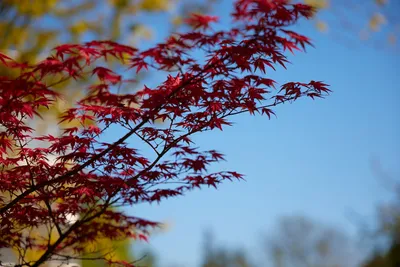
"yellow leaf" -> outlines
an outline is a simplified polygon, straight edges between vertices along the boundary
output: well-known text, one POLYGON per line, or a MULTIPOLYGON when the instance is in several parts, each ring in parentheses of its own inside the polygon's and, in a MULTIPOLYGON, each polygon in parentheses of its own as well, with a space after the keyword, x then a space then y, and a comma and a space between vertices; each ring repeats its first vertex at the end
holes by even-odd
POLYGON ((145 11, 154 12, 161 11, 165 11, 169 10, 170 6, 170 1, 168 0, 142 0, 141 4, 140 5, 141 9, 142 9, 145 11))
POLYGON ((18 1, 9 1, 12 5, 16 6, 17 10, 22 14, 23 14, 35 17, 41 16, 45 14, 51 10, 57 4, 57 0, 43 0, 39 1, 29 0, 22 0, 18 1))
POLYGON ((183 18, 180 16, 176 16, 172 18, 172 24, 178 26, 182 24, 183 22, 183 18))
POLYGON ((55 38, 56 37, 56 33, 55 32, 47 31, 45 32, 41 32, 37 34, 37 47, 41 48, 41 49, 47 45, 50 40, 55 38))
POLYGON ((129 0, 109 0, 109 3, 114 6, 118 8, 124 8, 128 6, 129 2, 129 0))
POLYGON ((369 22, 369 28, 374 31, 379 31, 381 26, 386 23, 386 19, 382 14, 378 13, 375 13, 371 18, 369 22))
POLYGON ((86 30, 87 32, 88 27, 87 23, 84 21, 78 21, 78 22, 70 27, 70 31, 75 34, 81 34, 85 32, 86 30))
POLYGON ((327 0, 304 0, 304 3, 313 7, 318 10, 320 9, 324 9, 328 7, 329 7, 329 1, 327 0))

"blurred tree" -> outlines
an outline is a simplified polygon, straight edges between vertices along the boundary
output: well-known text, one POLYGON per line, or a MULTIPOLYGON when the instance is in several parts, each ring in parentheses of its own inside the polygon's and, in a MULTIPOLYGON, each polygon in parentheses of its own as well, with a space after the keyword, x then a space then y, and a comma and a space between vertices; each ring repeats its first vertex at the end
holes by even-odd
POLYGON ((392 242, 387 252, 383 253, 376 253, 361 267, 399 267, 400 265, 400 243, 396 242, 392 242))
POLYGON ((211 232, 206 232, 205 235, 204 252, 203 250, 204 255, 203 262, 200 267, 250 267, 255 266, 250 263, 250 261, 247 257, 244 252, 239 250, 235 251, 230 251, 224 248, 216 248, 213 243, 212 236, 211 232))
MULTIPOLYGON (((399 179, 395 179, 384 171, 381 167, 378 161, 374 161, 373 169, 378 177, 379 177, 382 184, 386 186, 394 196, 393 200, 388 203, 379 206, 377 215, 378 227, 373 236, 375 240, 379 240, 383 237, 387 244, 386 249, 375 249, 374 253, 368 259, 362 267, 400 267, 400 184, 399 179)), ((376 248, 381 244, 375 244, 376 248)))
MULTIPOLYGON (((1 0, 0 5, 0 52, 13 56, 16 61, 34 63, 44 59, 43 55, 48 55, 49 49, 61 43, 74 43, 91 40, 111 40, 132 45, 137 45, 142 41, 150 40, 153 35, 154 20, 157 20, 157 25, 163 25, 163 31, 171 31, 182 25, 183 18, 191 12, 207 12, 216 0, 73 0, 69 1, 53 0, 1 0)), ((44 119, 34 122, 40 122, 34 126, 44 132, 49 127, 57 127, 56 120, 61 113, 71 106, 86 93, 81 91, 82 85, 78 86, 72 79, 56 81, 46 81, 54 85, 63 96, 63 101, 59 101, 52 106, 48 110, 42 109, 41 114, 44 119)), ((0 68, 0 75, 17 75, 9 69, 0 68)), ((67 125, 80 126, 79 122, 73 121, 67 125)), ((137 81, 142 77, 135 77, 137 81)))
POLYGON ((379 223, 379 228, 377 234, 379 236, 383 236, 387 241, 388 245, 386 249, 376 249, 371 257, 369 257, 363 267, 400 267, 400 203, 400 198, 394 202, 380 207, 379 211, 380 216, 378 217, 379 223))
POLYGON ((311 220, 301 216, 283 217, 279 223, 276 231, 276 235, 267 238, 266 247, 267 256, 272 260, 273 266, 278 267, 354 267, 356 262, 355 255, 352 253, 353 249, 350 239, 343 233, 333 228, 326 227, 313 222, 311 220))
POLYGON ((362 40, 378 49, 396 49, 394 51, 399 51, 398 39, 400 32, 400 1, 396 0, 371 0, 367 1, 351 0, 300 0, 307 4, 314 6, 316 10, 315 16, 313 22, 315 26, 319 31, 327 33, 335 40, 353 47, 358 44, 358 40, 362 40))

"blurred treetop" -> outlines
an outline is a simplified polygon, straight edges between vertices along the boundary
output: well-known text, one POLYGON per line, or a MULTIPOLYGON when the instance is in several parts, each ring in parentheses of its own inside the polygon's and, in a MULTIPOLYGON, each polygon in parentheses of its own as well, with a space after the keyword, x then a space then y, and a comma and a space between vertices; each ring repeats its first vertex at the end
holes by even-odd
POLYGON ((317 9, 313 22, 315 26, 319 31, 327 33, 336 41, 343 43, 351 47, 355 47, 360 40, 378 49, 395 49, 398 53, 398 39, 400 32, 400 0, 300 0, 305 3, 313 6, 317 9))
POLYGON ((172 26, 177 26, 188 12, 206 12, 216 0, 200 0, 196 1, 184 0, 75 0, 68 1, 53 0, 2 0, 0 4, 0 31, 1 35, 0 44, 0 50, 9 50, 18 52, 18 58, 24 61, 30 61, 38 58, 41 52, 45 51, 62 42, 80 42, 85 37, 91 39, 110 39, 114 41, 123 42, 131 41, 133 36, 147 39, 151 39, 151 26, 141 21, 143 15, 155 17, 162 15, 172 26))
MULTIPOLYGON (((42 60, 49 56, 52 48, 62 43, 75 43, 93 40, 110 40, 131 45, 136 45, 141 41, 150 41, 153 36, 154 20, 158 22, 157 27, 162 24, 162 31, 173 31, 182 25, 184 17, 193 12, 206 13, 217 0, 71 0, 67 1, 57 0, 0 0, 0 52, 13 56, 16 61, 34 63, 42 60)), ((54 129, 58 129, 56 125, 58 116, 85 95, 83 83, 78 85, 70 79, 53 84, 63 96, 63 100, 59 100, 48 110, 41 110, 42 120, 35 120, 35 128, 44 133, 50 126, 54 129)), ((0 75, 16 75, 3 67, 0 71, 0 75)), ((81 126, 74 122, 70 122, 69 126, 81 126)), ((139 80, 143 77, 134 77, 135 80, 139 80)))

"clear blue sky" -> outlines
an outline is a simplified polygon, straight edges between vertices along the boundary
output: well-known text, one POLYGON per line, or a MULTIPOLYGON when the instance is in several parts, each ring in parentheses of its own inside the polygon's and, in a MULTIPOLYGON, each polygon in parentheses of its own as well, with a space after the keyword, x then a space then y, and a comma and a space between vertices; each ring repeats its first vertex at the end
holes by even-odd
MULTIPOLYGON (((224 152, 228 161, 216 166, 215 170, 231 169, 245 174, 247 182, 223 183, 218 190, 208 189, 192 192, 185 196, 165 201, 159 205, 133 207, 129 209, 130 214, 171 223, 168 232, 153 235, 149 245, 156 253, 162 266, 174 264, 190 267, 198 266, 202 253, 202 236, 204 229, 211 229, 215 234, 217 243, 225 244, 231 247, 243 247, 251 251, 252 256, 261 253, 262 234, 272 230, 279 217, 286 215, 303 214, 319 221, 339 227, 353 234, 357 228, 347 215, 352 210, 372 220, 376 205, 387 199, 388 194, 371 170, 371 158, 378 158, 386 170, 394 175, 400 175, 400 118, 400 89, 398 81, 400 67, 399 54, 376 50, 360 43, 356 49, 350 49, 305 26, 300 29, 312 38, 316 47, 290 58, 292 63, 287 70, 274 73, 272 77, 280 83, 296 81, 322 80, 331 85, 334 93, 326 99, 313 101, 309 99, 292 104, 286 104, 276 109, 278 117, 270 120, 262 117, 238 116, 235 125, 221 132, 216 131, 196 136, 195 140, 204 149, 212 148, 224 152)), ((231 1, 223 1, 216 9, 218 14, 228 13, 231 1)), ((161 39, 163 26, 155 19, 152 25, 161 39)))

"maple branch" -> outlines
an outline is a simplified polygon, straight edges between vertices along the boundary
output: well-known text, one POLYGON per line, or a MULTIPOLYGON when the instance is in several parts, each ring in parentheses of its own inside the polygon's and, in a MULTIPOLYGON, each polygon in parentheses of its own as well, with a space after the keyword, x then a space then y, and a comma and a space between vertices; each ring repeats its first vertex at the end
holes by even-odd
MULTIPOLYGON (((160 154, 153 162, 153 163, 133 177, 130 180, 134 180, 138 178, 144 173, 152 169, 159 161, 174 145, 178 143, 186 137, 200 131, 204 130, 204 128, 208 127, 210 123, 212 120, 210 119, 209 121, 205 122, 202 126, 197 128, 194 130, 190 131, 176 139, 167 146, 165 146, 163 150, 160 154)), ((294 96, 283 100, 285 101, 277 102, 277 101, 272 104, 257 107, 256 110, 268 107, 273 107, 288 101, 297 99, 300 96, 294 96)), ((228 114, 222 115, 225 111, 220 112, 220 113, 217 117, 221 115, 222 118, 231 116, 243 113, 250 112, 247 110, 243 110, 235 112, 234 113, 234 109, 232 109, 228 114)))
POLYGON ((48 210, 49 215, 55 226, 57 231, 60 236, 63 234, 61 229, 55 218, 53 213, 52 210, 51 206, 48 200, 44 200, 46 206, 48 210))
POLYGON ((147 167, 138 173, 138 174, 131 178, 127 181, 127 182, 129 186, 129 181, 132 181, 138 178, 146 172, 150 171, 161 159, 165 154, 169 152, 169 151, 173 146, 174 145, 178 143, 186 137, 201 130, 202 129, 198 129, 190 131, 176 139, 163 149, 163 150, 153 162, 147 167))
MULTIPOLYGON (((255 111, 256 109, 257 111, 261 109, 266 108, 277 106, 279 104, 281 104, 295 100, 306 95, 308 95, 306 94, 312 90, 308 90, 304 92, 299 96, 293 96, 280 101, 276 101, 272 104, 265 105, 261 106, 255 107, 255 111)), ((222 116, 224 117, 236 115, 244 113, 249 112, 248 110, 240 110, 242 111, 233 112, 228 115, 222 116)), ((322 97, 321 95, 320 97, 322 97)))
MULTIPOLYGON (((92 215, 81 220, 76 221, 70 228, 61 235, 59 237, 56 242, 55 242, 49 247, 47 249, 42 255, 31 267, 37 267, 39 266, 47 260, 53 253, 53 252, 64 240, 66 238, 74 231, 79 227, 86 223, 91 221, 96 218, 102 215, 112 203, 110 202, 112 198, 117 194, 115 193, 110 195, 103 206, 99 211, 92 215)), ((15 265, 15 267, 23 267, 20 265, 15 265)))
MULTIPOLYGON (((28 189, 19 195, 7 204, 0 208, 0 215, 4 214, 5 212, 21 200, 28 196, 28 195, 45 186, 50 185, 54 183, 60 182, 78 173, 82 170, 101 158, 121 144, 131 136, 139 129, 148 122, 150 121, 151 117, 147 116, 140 123, 110 146, 99 153, 81 165, 66 173, 54 179, 43 182, 35 185, 35 186, 28 189)), ((166 97, 166 102, 156 107, 154 111, 156 112, 162 109, 169 99, 173 97, 180 90, 191 83, 195 79, 196 79, 202 75, 208 70, 213 68, 212 63, 209 66, 205 68, 195 76, 190 78, 175 89, 166 97)), ((229 58, 226 55, 225 58, 229 58)), ((223 58, 221 61, 225 60, 223 58)))
POLYGON ((150 146, 157 155, 161 155, 160 154, 156 148, 152 145, 150 141, 146 140, 146 139, 136 132, 135 133, 136 137, 137 136, 143 141, 150 146))
POLYGON ((165 139, 164 148, 162 149, 165 149, 167 145, 168 141, 169 134, 171 133, 171 130, 174 123, 174 121, 176 117, 176 115, 173 115, 175 116, 171 119, 170 120, 171 122, 169 126, 167 134, 165 139))
POLYGON ((50 87, 60 84, 72 78, 70 77, 72 76, 67 76, 63 78, 62 78, 59 80, 55 82, 48 85, 46 86, 50 87))
MULTIPOLYGON (((52 254, 59 257, 63 259, 57 259, 57 258, 54 260, 63 260, 68 262, 68 261, 72 259, 77 260, 104 260, 106 256, 112 254, 115 250, 114 248, 113 250, 106 252, 108 253, 104 253, 100 256, 95 257, 83 256, 76 256, 66 255, 58 253, 54 253, 52 254)), ((105 249, 103 249, 93 252, 83 254, 85 255, 95 254, 105 249)))
MULTIPOLYGON (((52 214, 52 209, 48 200, 46 199, 45 198, 44 202, 48 210, 49 215, 58 232, 60 236, 62 235, 62 231, 56 220, 53 213, 52 214)), ((35 186, 34 179, 35 179, 34 175, 32 171, 32 168, 30 163, 25 155, 23 155, 24 160, 28 167, 28 171, 30 176, 32 186, 35 186)), ((24 147, 20 138, 17 138, 17 142, 19 143, 20 150, 21 149, 24 147)), ((25 117, 26 116, 22 116, 19 121, 22 122, 25 117)), ((16 136, 16 133, 13 134, 16 136)), ((50 242, 50 238, 49 236, 49 240, 50 242)))
MULTIPOLYGON (((208 127, 212 120, 212 117, 210 120, 206 122, 200 127, 195 128, 183 135, 177 138, 173 141, 167 146, 165 146, 163 150, 160 154, 153 162, 153 163, 143 170, 133 177, 128 180, 127 182, 129 185, 129 180, 131 181, 136 179, 140 177, 143 173, 147 172, 153 168, 166 153, 168 153, 171 148, 182 140, 191 135, 204 130, 204 128, 208 127)), ((222 114, 222 113, 223 112, 219 113, 222 114)))

